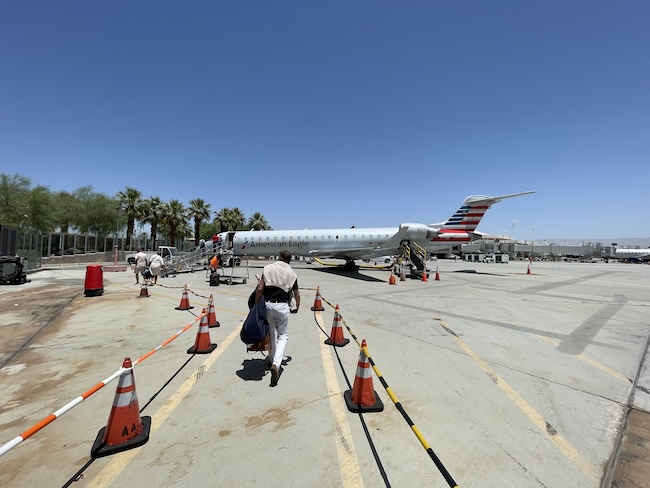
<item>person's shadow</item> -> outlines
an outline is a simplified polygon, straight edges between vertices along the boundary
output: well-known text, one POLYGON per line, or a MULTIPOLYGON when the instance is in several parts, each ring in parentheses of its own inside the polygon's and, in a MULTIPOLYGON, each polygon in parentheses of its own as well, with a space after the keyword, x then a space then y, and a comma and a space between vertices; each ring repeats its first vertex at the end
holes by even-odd
MULTIPOLYGON (((237 371, 236 374, 245 381, 261 381, 270 371, 266 357, 262 358, 247 359, 242 362, 242 369, 237 371)), ((286 366, 291 360, 291 356, 286 356, 282 362, 282 366, 286 366)))
POLYGON ((257 358, 253 359, 247 359, 242 362, 242 369, 237 371, 236 374, 245 381, 261 381, 268 372, 266 358, 257 358))

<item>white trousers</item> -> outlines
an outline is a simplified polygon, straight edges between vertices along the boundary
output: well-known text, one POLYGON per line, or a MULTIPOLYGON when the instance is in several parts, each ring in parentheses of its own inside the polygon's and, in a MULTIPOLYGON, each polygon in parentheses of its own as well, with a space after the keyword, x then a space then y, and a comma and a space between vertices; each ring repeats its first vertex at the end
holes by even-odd
POLYGON ((289 314, 289 307, 287 303, 274 303, 266 301, 267 319, 269 323, 270 347, 273 354, 272 363, 279 368, 283 358, 286 345, 288 341, 288 334, 287 334, 289 314))

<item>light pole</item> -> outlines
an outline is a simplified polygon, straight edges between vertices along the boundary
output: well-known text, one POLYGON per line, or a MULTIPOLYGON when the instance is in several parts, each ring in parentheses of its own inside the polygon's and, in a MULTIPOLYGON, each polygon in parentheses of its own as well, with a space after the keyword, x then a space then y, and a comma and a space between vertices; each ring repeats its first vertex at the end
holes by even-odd
POLYGON ((515 228, 517 224, 517 222, 513 220, 512 223, 512 230, 513 228, 512 235, 512 239, 515 240, 515 228))
POLYGON ((535 225, 533 225, 532 228, 532 245, 534 245, 534 239, 535 225))

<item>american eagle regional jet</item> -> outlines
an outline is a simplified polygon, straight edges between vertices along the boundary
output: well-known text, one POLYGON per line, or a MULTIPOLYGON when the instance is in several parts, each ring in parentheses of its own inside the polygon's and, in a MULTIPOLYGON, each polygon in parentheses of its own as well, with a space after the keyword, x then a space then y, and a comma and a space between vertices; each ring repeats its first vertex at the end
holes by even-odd
POLYGON ((449 219, 445 222, 430 225, 411 223, 405 223, 396 228, 363 228, 245 231, 220 232, 218 244, 222 252, 232 251, 236 256, 265 256, 276 255, 282 250, 288 250, 293 256, 309 256, 321 258, 345 259, 347 265, 353 265, 353 260, 370 259, 380 256, 397 254, 403 242, 408 244, 415 243, 423 248, 429 253, 447 249, 453 246, 481 238, 483 234, 475 231, 486 211, 494 204, 504 199, 534 193, 535 191, 524 192, 493 197, 487 196, 469 196, 449 219))

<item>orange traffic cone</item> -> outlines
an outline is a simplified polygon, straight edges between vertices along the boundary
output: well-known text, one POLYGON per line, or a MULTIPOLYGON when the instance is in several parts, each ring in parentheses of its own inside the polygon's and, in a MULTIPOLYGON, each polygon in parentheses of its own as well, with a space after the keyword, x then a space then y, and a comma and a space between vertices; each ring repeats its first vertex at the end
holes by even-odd
POLYGON ((366 412, 378 412, 383 411, 384 406, 381 400, 373 388, 372 379, 372 373, 368 358, 365 352, 367 346, 365 338, 362 343, 357 370, 352 390, 348 390, 344 392, 344 396, 348 410, 355 413, 366 412))
POLYGON ((137 297, 140 298, 149 297, 147 284, 143 284, 140 291, 140 295, 137 297))
POLYGON ((349 339, 345 338, 344 337, 343 329, 341 324, 342 320, 339 311, 339 307, 340 306, 336 305, 332 328, 331 329, 330 337, 323 342, 328 345, 332 345, 338 347, 343 347, 349 343, 349 339))
POLYGON ((190 307, 189 296, 187 285, 184 285, 184 288, 180 304, 178 307, 175 307, 176 310, 188 310, 193 308, 195 307, 191 306, 190 307))
POLYGON ((425 266, 422 273, 421 277, 421 281, 423 282, 427 282, 428 281, 427 276, 427 271, 426 264, 425 266))
POLYGON ((438 269, 438 267, 436 267, 435 281, 440 281, 440 277, 438 269))
POLYGON ((211 294, 209 298, 208 307, 207 322, 209 328, 220 327, 220 323, 218 321, 216 316, 216 312, 214 304, 213 295, 211 294))
POLYGON ((389 278, 389 284, 392 285, 396 285, 396 278, 395 278, 393 269, 391 267, 391 274, 389 278))
POLYGON ((528 265, 527 270, 527 274, 531 274, 530 265, 528 265))
POLYGON ((316 295, 313 307, 311 307, 312 312, 313 311, 324 311, 323 304, 322 306, 321 298, 319 290, 319 287, 317 287, 316 295))
POLYGON ((141 446, 148 441, 151 423, 151 416, 140 417, 138 401, 135 386, 132 361, 127 356, 123 362, 122 368, 127 369, 120 376, 107 425, 100 430, 91 449, 91 458, 98 458, 141 446))
POLYGON ((194 346, 187 350, 187 354, 207 354, 212 352, 217 347, 217 343, 210 343, 209 326, 208 328, 206 309, 203 309, 201 318, 194 346))

